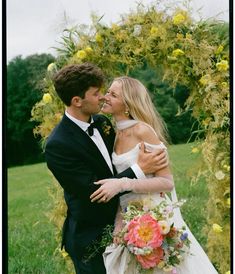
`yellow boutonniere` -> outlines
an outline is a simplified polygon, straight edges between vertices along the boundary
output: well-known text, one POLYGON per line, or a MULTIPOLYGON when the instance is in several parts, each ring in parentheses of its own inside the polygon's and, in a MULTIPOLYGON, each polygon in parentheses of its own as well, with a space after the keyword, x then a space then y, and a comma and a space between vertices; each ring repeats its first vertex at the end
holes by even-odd
POLYGON ((109 135, 110 134, 111 126, 106 123, 108 122, 105 121, 102 126, 102 129, 105 135, 109 135))

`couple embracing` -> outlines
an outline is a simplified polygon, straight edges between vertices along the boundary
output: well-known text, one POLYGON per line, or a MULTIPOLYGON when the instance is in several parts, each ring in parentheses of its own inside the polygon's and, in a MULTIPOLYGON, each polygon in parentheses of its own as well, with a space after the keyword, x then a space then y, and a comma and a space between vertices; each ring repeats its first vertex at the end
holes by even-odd
MULTIPOLYGON (((173 177, 169 168, 166 144, 166 132, 163 121, 155 108, 145 87, 138 80, 125 76, 114 79, 106 94, 102 95, 100 91, 104 83, 104 77, 102 71, 94 65, 89 63, 79 65, 69 65, 61 69, 54 77, 54 84, 56 92, 66 106, 65 113, 61 121, 52 132, 47 141, 45 152, 46 161, 48 166, 64 191, 64 198, 67 205, 67 215, 64 223, 62 237, 62 245, 69 254, 73 262, 77 274, 131 274, 138 273, 136 265, 129 262, 126 257, 125 247, 120 247, 118 237, 114 237, 114 243, 105 250, 101 250, 87 262, 84 258, 88 248, 95 241, 100 241, 104 228, 108 225, 114 225, 113 235, 117 235, 123 227, 122 213, 128 205, 129 201, 141 199, 149 194, 158 204, 167 197, 166 192, 175 193, 173 177), (105 114, 110 114, 114 117, 116 133, 108 117, 98 114, 100 110, 105 114)), ((187 227, 188 236, 191 243, 190 249, 191 255, 187 256, 176 272, 182 274, 193 274, 200 273, 204 274, 217 273, 207 256, 184 222, 178 209, 174 222, 187 227)), ((156 269, 153 273, 166 273, 160 269, 156 269)))

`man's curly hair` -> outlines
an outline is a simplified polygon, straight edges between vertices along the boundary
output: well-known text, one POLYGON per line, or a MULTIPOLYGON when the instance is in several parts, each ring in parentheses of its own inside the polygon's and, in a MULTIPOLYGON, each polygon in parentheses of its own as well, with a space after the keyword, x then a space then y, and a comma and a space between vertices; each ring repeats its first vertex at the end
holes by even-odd
POLYGON ((58 95, 64 103, 65 105, 70 106, 72 98, 75 96, 80 96, 78 97, 84 98, 86 92, 90 87, 94 87, 101 88, 104 82, 104 76, 100 68, 99 68, 93 64, 89 63, 84 63, 82 64, 76 64, 68 65, 63 68, 54 76, 53 80, 55 89, 58 95))

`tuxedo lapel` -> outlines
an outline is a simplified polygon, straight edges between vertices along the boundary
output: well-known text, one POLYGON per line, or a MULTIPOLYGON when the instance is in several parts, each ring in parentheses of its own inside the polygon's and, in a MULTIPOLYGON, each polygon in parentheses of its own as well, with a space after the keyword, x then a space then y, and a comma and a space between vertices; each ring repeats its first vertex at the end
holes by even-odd
POLYGON ((77 125, 66 116, 64 115, 62 122, 62 125, 67 128, 65 129, 70 131, 71 135, 71 142, 73 142, 75 146, 79 146, 79 151, 84 151, 84 155, 92 162, 97 164, 98 162, 99 164, 99 168, 101 165, 104 169, 108 169, 112 175, 109 167, 102 154, 96 145, 88 135, 77 125))
POLYGON ((105 120, 98 119, 101 117, 94 116, 93 118, 97 125, 97 128, 105 144, 110 156, 111 157, 113 150, 113 139, 109 137, 110 132, 105 132, 104 127, 107 126, 105 120))

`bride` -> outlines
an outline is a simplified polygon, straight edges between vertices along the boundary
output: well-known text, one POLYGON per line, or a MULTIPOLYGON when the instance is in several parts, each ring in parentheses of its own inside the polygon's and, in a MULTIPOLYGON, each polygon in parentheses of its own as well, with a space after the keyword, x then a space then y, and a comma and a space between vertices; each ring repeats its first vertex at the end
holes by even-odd
MULTIPOLYGON (((102 113, 112 114, 115 120, 117 131, 112 158, 114 165, 119 173, 136 162, 139 150, 144 149, 148 151, 155 149, 166 149, 166 131, 162 120, 159 114, 156 110, 145 87, 138 80, 125 76, 114 79, 105 97, 105 103, 102 109, 102 113)), ((164 192, 171 192, 172 203, 177 201, 174 185, 173 177, 169 168, 167 167, 153 174, 150 174, 143 179, 130 179, 126 178, 116 179, 105 179, 95 183, 102 186, 90 196, 91 201, 103 202, 107 202, 114 196, 120 192, 130 191, 120 197, 120 203, 115 222, 114 235, 117 235, 122 228, 123 224, 122 219, 122 214, 127 206, 129 201, 140 201, 150 196, 154 203, 159 203, 163 200, 171 200, 164 192)), ((188 233, 188 237, 191 242, 190 249, 190 253, 180 265, 175 273, 182 274, 207 274, 218 273, 204 251, 185 223, 182 217, 179 209, 175 209, 173 219, 174 225, 178 227, 185 226, 188 233)), ((119 241, 119 237, 114 237, 114 243, 107 247, 103 255, 107 274, 133 274, 138 273, 137 266, 124 245, 118 245, 119 241)), ((166 272, 156 268, 153 273, 156 274, 162 274, 166 272)))

